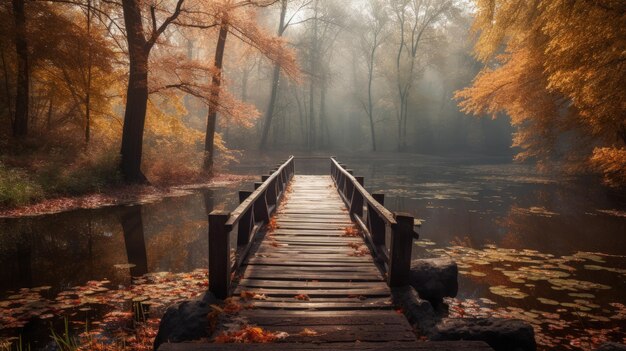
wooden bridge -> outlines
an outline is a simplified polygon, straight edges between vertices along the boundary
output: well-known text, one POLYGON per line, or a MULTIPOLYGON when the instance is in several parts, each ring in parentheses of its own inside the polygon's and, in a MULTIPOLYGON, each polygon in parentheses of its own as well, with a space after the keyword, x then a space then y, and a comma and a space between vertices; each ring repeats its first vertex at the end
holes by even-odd
POLYGON ((271 332, 284 332, 289 335, 279 344, 237 344, 193 343, 163 344, 159 351, 186 350, 459 350, 492 350, 483 342, 418 342, 415 333, 402 313, 392 302, 392 288, 408 285, 413 240, 416 236, 413 216, 392 213, 383 206, 383 194, 369 194, 363 186, 363 178, 353 176, 353 172, 335 159, 330 158, 330 174, 325 176, 295 175, 294 156, 255 183, 255 192, 240 191, 240 204, 232 213, 215 211, 209 215, 209 290, 221 299, 229 297, 241 306, 254 305, 237 313, 239 320, 271 332), (231 237, 230 233, 236 233, 236 246, 231 237))

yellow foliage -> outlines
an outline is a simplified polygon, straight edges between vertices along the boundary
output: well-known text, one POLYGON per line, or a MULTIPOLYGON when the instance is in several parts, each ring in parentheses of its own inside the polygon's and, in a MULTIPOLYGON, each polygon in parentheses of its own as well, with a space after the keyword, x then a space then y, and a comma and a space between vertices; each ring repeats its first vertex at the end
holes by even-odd
POLYGON ((507 113, 517 130, 513 145, 523 149, 517 156, 518 160, 533 159, 544 165, 559 161, 568 169, 580 169, 591 161, 593 169, 604 174, 607 183, 614 186, 626 184, 623 174, 624 163, 619 163, 621 153, 626 145, 626 50, 625 2, 618 0, 603 0, 594 2, 562 0, 476 0, 478 10, 473 29, 477 36, 474 55, 486 64, 471 86, 456 93, 463 111, 477 115, 488 114, 494 117, 500 113, 507 113), (506 52, 497 54, 503 46, 506 52))

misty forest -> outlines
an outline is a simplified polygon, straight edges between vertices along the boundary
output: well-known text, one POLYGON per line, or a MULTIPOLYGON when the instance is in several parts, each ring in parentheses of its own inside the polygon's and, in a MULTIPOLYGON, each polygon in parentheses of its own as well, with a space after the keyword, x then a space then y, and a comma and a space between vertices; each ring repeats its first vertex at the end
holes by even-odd
POLYGON ((1 0, 0 13, 0 351, 45 350, 244 350, 397 350, 626 350, 626 3, 622 0, 1 0))

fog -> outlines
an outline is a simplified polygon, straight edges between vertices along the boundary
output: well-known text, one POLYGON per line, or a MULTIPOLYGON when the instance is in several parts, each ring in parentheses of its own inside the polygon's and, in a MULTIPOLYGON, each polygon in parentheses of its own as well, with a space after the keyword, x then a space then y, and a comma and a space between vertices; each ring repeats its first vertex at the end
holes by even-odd
MULTIPOLYGON (((414 40, 415 46, 414 68, 410 74, 411 40, 415 16, 406 13, 403 51, 398 59, 402 32, 398 15, 393 9, 395 2, 368 0, 337 1, 325 0, 305 1, 288 1, 285 21, 288 25, 282 37, 295 52, 302 73, 297 81, 281 73, 265 149, 312 151, 329 150, 366 152, 373 150, 368 108, 369 62, 373 56, 371 89, 373 126, 377 151, 395 151, 431 154, 461 154, 466 153, 512 155, 511 142, 512 129, 506 115, 496 119, 469 116, 459 110, 454 92, 469 85, 482 66, 472 56, 473 36, 470 30, 473 14, 471 5, 461 1, 441 2, 445 5, 422 2, 416 27, 423 37, 414 40), (399 84, 406 86, 406 121, 400 122, 401 107, 399 84), (372 57, 373 38, 378 28, 377 47, 372 57)), ((229 149, 258 150, 267 118, 272 88, 273 63, 233 37, 227 44, 223 71, 227 89, 242 100, 253 104, 260 113, 252 128, 242 128, 227 122, 218 127, 229 149)), ((256 9, 256 15, 268 32, 275 34, 280 25, 281 7, 279 3, 269 7, 256 9)), ((214 42, 187 39, 193 59, 210 59, 214 49, 214 42)), ((191 119, 197 119, 199 127, 206 118, 206 108, 188 98, 187 108, 191 119)))

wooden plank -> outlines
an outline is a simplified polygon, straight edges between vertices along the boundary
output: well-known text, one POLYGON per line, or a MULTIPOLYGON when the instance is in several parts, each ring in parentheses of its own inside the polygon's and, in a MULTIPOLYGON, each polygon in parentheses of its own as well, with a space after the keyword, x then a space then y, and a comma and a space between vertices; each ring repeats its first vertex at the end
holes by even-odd
POLYGON ((373 263, 373 260, 371 256, 348 256, 341 254, 309 254, 305 257, 297 257, 292 254, 274 253, 263 254, 259 257, 276 260, 291 260, 295 261, 299 260, 315 262, 364 262, 373 263))
POLYGON ((334 350, 338 351, 345 350, 380 351, 398 350, 405 351, 492 351, 494 350, 482 341, 451 341, 429 342, 418 342, 414 341, 404 342, 394 341, 396 342, 373 342, 369 343, 365 342, 341 343, 281 343, 259 344, 222 344, 200 343, 167 343, 162 345, 158 351, 269 351, 282 350, 287 351, 291 350, 304 351, 334 350))
POLYGON ((358 274, 354 273, 331 273, 322 275, 314 273, 285 273, 277 277, 274 273, 258 272, 252 272, 246 271, 242 278, 265 279, 288 280, 308 280, 331 281, 381 281, 381 275, 361 273, 358 274))
POLYGON ((393 325, 402 328, 411 327, 404 318, 399 318, 398 314, 387 310, 355 311, 338 313, 330 311, 308 311, 303 313, 302 311, 287 311, 247 310, 240 313, 240 316, 245 319, 250 323, 262 326, 304 326, 327 325, 393 325))
MULTIPOLYGON (((317 302, 313 301, 301 302, 275 302, 260 300, 254 300, 249 303, 256 309, 261 308, 266 309, 289 310, 293 309, 302 310, 308 310, 312 309, 317 310, 330 310, 334 311, 355 310, 384 309, 388 309, 391 304, 374 303, 370 303, 366 300, 359 302, 350 303, 346 302, 332 303, 334 302, 317 302)), ((414 335, 411 336, 415 339, 414 335)))
POLYGON ((367 266, 371 265, 371 261, 330 261, 326 260, 312 261, 299 261, 291 260, 287 261, 279 259, 275 259, 262 257, 252 257, 247 262, 248 264, 261 265, 286 266, 346 266, 367 266))
POLYGON ((342 299, 358 299, 389 296, 389 290, 385 289, 309 289, 275 289, 255 288, 247 289, 247 287, 239 285, 235 291, 235 295, 239 295, 242 291, 252 292, 270 297, 289 298, 300 295, 306 295, 310 298, 318 302, 323 302, 334 301, 339 302, 344 300, 342 299))
POLYGON ((239 281, 239 286, 257 287, 264 288, 279 287, 283 289, 294 289, 298 288, 315 289, 386 289, 387 285, 380 282, 331 282, 309 281, 289 281, 291 282, 268 280, 243 279, 239 281))
POLYGON ((257 273, 275 274, 277 275, 294 273, 292 274, 304 273, 306 274, 311 273, 318 273, 318 275, 332 274, 337 273, 347 273, 362 274, 366 273, 374 275, 378 275, 380 271, 376 267, 370 266, 341 266, 337 267, 327 266, 306 266, 301 267, 295 266, 282 266, 260 265, 249 265, 246 271, 257 273))

